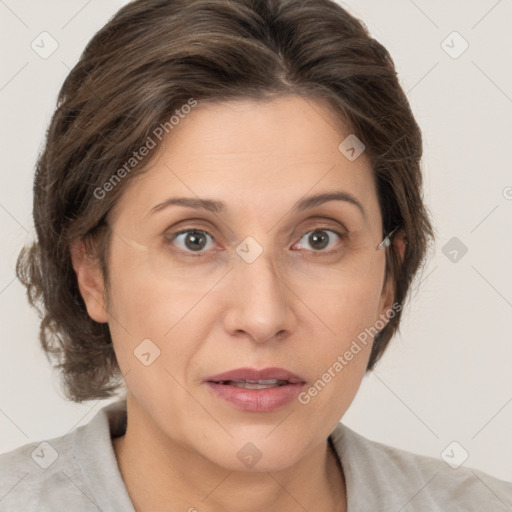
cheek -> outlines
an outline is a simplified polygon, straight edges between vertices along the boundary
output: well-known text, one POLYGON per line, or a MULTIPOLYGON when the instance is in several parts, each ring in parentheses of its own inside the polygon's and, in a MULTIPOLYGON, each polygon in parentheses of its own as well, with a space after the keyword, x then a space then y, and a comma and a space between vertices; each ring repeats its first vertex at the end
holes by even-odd
MULTIPOLYGON (((144 410, 145 417, 154 419, 160 428, 167 436, 186 440, 194 430, 190 418, 202 425, 216 426, 194 398, 196 389, 190 387, 190 376, 198 373, 196 360, 206 361, 203 344, 211 327, 210 317, 216 317, 208 300, 200 301, 212 284, 207 282, 204 286, 177 286, 168 280, 157 278, 148 271, 143 271, 142 266, 125 261, 118 268, 123 268, 123 272, 112 272, 111 277, 112 288, 109 326, 111 330, 117 360, 129 391, 144 410)), ((203 432, 196 432, 195 437, 200 438, 203 432)))
POLYGON ((165 274, 156 272, 144 250, 135 250, 118 244, 113 251, 110 277, 111 291, 111 301, 109 305, 109 312, 112 317, 112 323, 116 329, 121 326, 134 337, 165 339, 174 326, 192 309, 201 291, 186 279, 177 281, 164 278, 165 274))
POLYGON ((169 390, 177 385, 171 375, 181 382, 187 382, 187 373, 194 372, 194 362, 203 350, 203 342, 208 336, 208 332, 219 313, 208 294, 216 282, 211 275, 204 279, 190 279, 172 280, 156 274, 144 260, 143 255, 131 254, 121 248, 113 253, 110 278, 111 290, 111 300, 109 304, 109 323, 117 359, 123 375, 130 375, 125 379, 133 392, 133 385, 140 389, 169 390))
POLYGON ((381 290, 375 284, 376 280, 369 280, 358 287, 353 287, 349 290, 340 290, 326 294, 317 293, 308 295, 308 304, 319 318, 311 328, 314 333, 314 343, 304 351, 315 354, 313 359, 315 379, 305 391, 300 401, 305 408, 315 408, 315 415, 328 423, 334 419, 342 416, 354 398, 361 383, 370 355, 381 290))
POLYGON ((350 285, 340 284, 324 290, 320 289, 310 289, 304 299, 318 325, 317 331, 319 335, 330 340, 329 345, 338 350, 357 337, 360 333, 365 332, 374 325, 378 317, 379 306, 381 297, 380 275, 375 274, 350 285))
POLYGON ((184 309, 191 306, 192 302, 183 291, 174 289, 154 276, 144 264, 141 258, 137 258, 126 251, 119 250, 113 253, 110 278, 109 324, 117 359, 124 375, 131 371, 131 381, 137 380, 132 376, 136 373, 144 381, 153 381, 163 373, 155 370, 166 366, 169 359, 176 368, 180 363, 180 358, 187 358, 187 350, 192 350, 191 345, 183 342, 182 346, 174 346, 175 352, 172 358, 168 355, 170 343, 173 339, 173 330, 185 313, 184 309))
POLYGON ((187 374, 200 348, 201 340, 205 338, 206 319, 199 323, 198 314, 204 316, 204 311, 193 307, 197 302, 197 296, 193 292, 174 288, 167 282, 152 278, 149 274, 140 272, 127 272, 126 275, 112 274, 112 288, 109 327, 111 331, 116 357, 128 389, 138 402, 144 406, 151 417, 173 418, 175 434, 185 429, 187 416, 197 417, 199 411, 196 404, 184 390, 183 386, 187 381, 187 374), (173 414, 177 407, 183 413, 177 419, 173 414))

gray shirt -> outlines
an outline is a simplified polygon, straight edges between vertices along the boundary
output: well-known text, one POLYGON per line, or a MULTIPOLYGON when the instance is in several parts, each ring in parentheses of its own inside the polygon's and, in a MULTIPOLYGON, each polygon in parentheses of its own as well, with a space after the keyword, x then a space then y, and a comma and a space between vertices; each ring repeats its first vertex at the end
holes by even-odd
MULTIPOLYGON (((112 444, 112 438, 124 434, 126 427, 126 401, 122 400, 108 405, 99 411, 88 424, 77 428, 69 434, 39 443, 30 443, 0 456, 0 512, 58 512, 115 511, 130 512, 134 510, 119 470, 112 444)), ((512 483, 492 477, 483 472, 463 466, 454 469, 444 460, 418 455, 370 440, 339 423, 331 435, 332 440, 343 467, 347 489, 348 512, 449 512, 453 511, 476 512, 512 511, 512 483)), ((446 460, 459 458, 456 445, 448 451, 446 460)))

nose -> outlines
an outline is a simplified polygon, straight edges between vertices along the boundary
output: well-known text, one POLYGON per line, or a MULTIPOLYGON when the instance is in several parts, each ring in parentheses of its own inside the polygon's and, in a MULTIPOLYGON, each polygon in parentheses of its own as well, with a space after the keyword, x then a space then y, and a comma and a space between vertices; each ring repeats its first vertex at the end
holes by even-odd
POLYGON ((287 282, 280 276, 270 255, 264 251, 255 261, 249 263, 242 258, 236 258, 234 266, 230 273, 228 296, 224 318, 224 325, 229 334, 240 338, 247 337, 253 341, 260 344, 284 339, 294 331, 296 320, 293 308, 294 296, 287 282))

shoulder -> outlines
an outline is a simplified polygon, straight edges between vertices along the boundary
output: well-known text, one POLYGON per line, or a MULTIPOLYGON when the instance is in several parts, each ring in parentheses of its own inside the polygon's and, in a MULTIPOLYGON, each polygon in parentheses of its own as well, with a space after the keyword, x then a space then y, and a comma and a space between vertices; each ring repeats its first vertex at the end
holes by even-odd
POLYGON ((479 470, 463 465, 456 464, 457 446, 447 452, 446 460, 416 454, 368 439, 352 430, 340 422, 331 436, 344 470, 349 504, 355 510, 400 510, 404 507, 408 512, 429 510, 434 511, 504 511, 512 509, 512 483, 491 476, 479 470))
POLYGON ((27 444, 9 452, 0 455, 0 511, 30 510, 61 510, 63 505, 68 505, 70 510, 93 510, 93 508, 73 508, 87 497, 79 489, 84 487, 80 468, 74 456, 72 448, 72 435, 68 434, 63 436, 45 441, 27 444), (53 501, 56 497, 58 489, 58 500, 53 501))
POLYGON ((0 512, 15 511, 84 511, 97 511, 102 509, 100 501, 104 499, 105 492, 100 485, 112 486, 112 495, 122 483, 113 452, 109 429, 112 425, 112 416, 119 408, 119 404, 112 404, 101 409, 89 423, 65 435, 40 442, 33 442, 0 455, 0 512))

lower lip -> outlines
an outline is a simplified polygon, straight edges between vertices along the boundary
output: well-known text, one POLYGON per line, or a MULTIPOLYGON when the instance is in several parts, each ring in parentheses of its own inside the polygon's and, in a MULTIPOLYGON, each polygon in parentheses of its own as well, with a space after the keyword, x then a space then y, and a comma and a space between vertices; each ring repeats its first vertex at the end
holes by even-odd
POLYGON ((208 388, 218 396, 237 408, 244 411, 259 412, 271 412, 287 404, 298 397, 305 383, 287 384, 270 388, 260 389, 250 389, 242 388, 231 385, 220 384, 212 382, 205 382, 208 388))

